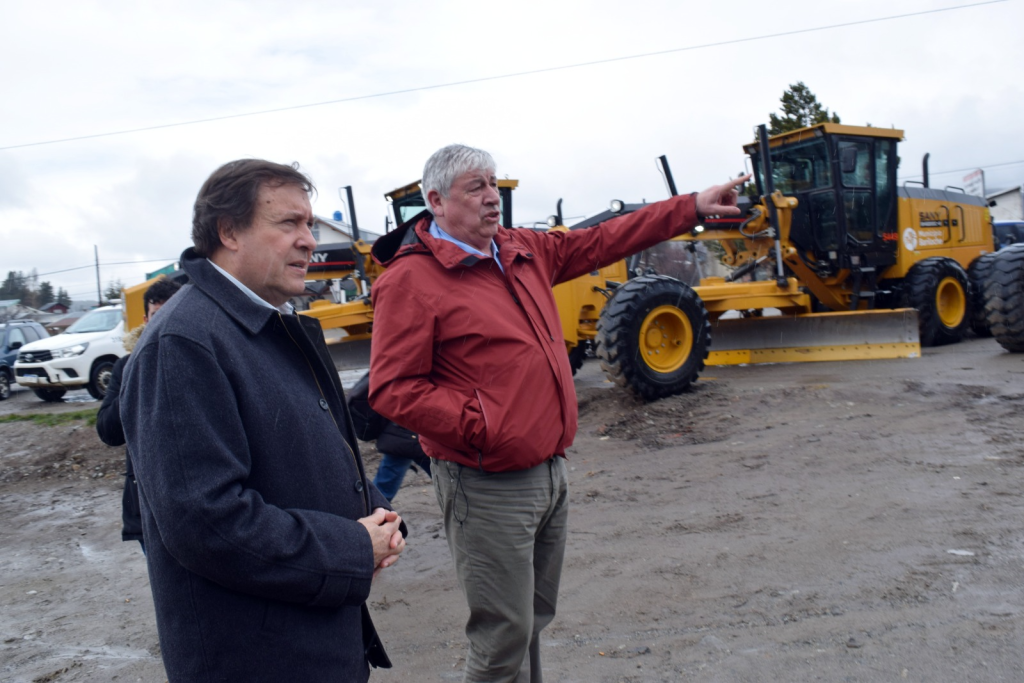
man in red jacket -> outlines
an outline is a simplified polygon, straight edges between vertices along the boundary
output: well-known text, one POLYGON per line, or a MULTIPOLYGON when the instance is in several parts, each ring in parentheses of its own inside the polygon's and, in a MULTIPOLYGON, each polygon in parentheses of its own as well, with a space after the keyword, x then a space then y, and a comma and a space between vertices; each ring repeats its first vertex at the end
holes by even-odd
POLYGON ((370 404, 382 415, 420 434, 422 448, 432 459, 432 476, 459 582, 469 604, 467 681, 541 681, 538 634, 554 617, 566 536, 568 501, 564 452, 572 443, 577 427, 577 402, 552 287, 694 228, 703 216, 736 214, 736 189, 746 177, 690 195, 675 197, 588 229, 564 232, 540 232, 502 228, 495 164, 488 152, 453 144, 434 153, 425 165, 422 186, 429 210, 374 243, 373 257, 387 268, 372 290, 375 315, 371 361, 370 404))

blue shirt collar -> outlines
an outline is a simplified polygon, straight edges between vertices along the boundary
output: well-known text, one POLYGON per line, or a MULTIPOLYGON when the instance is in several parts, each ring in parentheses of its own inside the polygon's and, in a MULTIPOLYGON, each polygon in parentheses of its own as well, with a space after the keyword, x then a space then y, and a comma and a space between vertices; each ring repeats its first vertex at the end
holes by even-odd
POLYGON ((503 273, 504 271, 499 258, 499 251, 496 243, 492 238, 491 243, 491 254, 489 255, 464 242, 453 237, 440 228, 434 219, 432 220, 428 233, 434 238, 449 241, 462 249, 468 253, 484 257, 491 256, 503 273))

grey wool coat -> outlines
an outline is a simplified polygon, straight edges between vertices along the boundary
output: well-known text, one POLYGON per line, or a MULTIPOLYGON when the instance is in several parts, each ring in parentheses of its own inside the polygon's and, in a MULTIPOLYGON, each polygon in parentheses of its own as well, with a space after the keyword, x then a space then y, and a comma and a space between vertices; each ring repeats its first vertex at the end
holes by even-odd
POLYGON ((317 321, 259 306, 190 248, 181 257, 191 281, 155 316, 127 363, 121 397, 121 415, 139 486, 148 565, 165 668, 170 682, 260 681, 361 682, 368 680, 369 665, 390 666, 366 609, 374 565, 371 538, 357 519, 389 504, 366 478, 339 381, 317 321))

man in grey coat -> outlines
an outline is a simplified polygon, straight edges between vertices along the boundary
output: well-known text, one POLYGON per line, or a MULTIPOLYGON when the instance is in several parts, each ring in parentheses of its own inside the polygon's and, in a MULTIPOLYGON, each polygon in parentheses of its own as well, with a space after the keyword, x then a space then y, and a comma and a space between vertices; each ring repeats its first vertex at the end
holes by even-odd
POLYGON ((390 666, 365 605, 373 576, 396 561, 404 546, 404 524, 366 477, 339 381, 317 321, 293 314, 288 299, 303 292, 306 269, 316 243, 312 236, 311 182, 294 167, 252 159, 230 162, 213 173, 199 192, 193 214, 193 244, 180 259, 192 282, 167 304, 140 340, 125 370, 121 414, 138 481, 149 571, 164 663, 170 681, 367 681, 370 666, 390 666))

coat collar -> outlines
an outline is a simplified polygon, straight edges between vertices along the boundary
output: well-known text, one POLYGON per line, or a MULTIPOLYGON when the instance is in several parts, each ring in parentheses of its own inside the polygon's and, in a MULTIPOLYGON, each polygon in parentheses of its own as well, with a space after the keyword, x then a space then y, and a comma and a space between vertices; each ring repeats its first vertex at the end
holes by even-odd
MULTIPOLYGON (((432 254, 445 268, 470 267, 488 258, 468 253, 453 243, 446 240, 440 240, 430 235, 429 230, 432 219, 430 212, 424 211, 391 232, 377 240, 372 249, 373 258, 378 264, 387 267, 397 259, 410 254, 419 253, 432 254)), ((515 231, 500 227, 495 237, 503 267, 508 267, 517 255, 532 259, 533 255, 513 236, 515 231)))
POLYGON ((183 252, 180 259, 182 267, 186 272, 194 285, 208 296, 241 326, 254 335, 260 332, 270 319, 279 314, 276 310, 260 305, 253 301, 249 297, 214 268, 206 258, 198 255, 191 246, 183 252))

